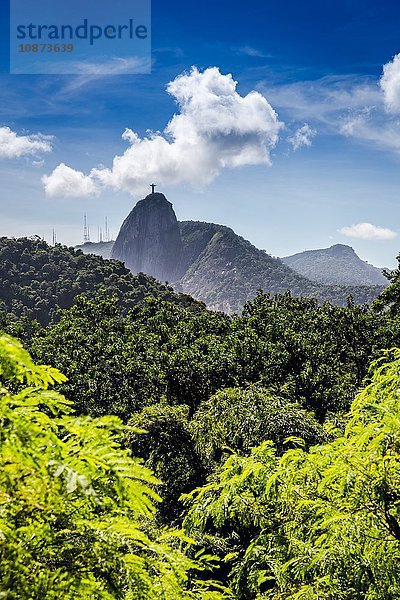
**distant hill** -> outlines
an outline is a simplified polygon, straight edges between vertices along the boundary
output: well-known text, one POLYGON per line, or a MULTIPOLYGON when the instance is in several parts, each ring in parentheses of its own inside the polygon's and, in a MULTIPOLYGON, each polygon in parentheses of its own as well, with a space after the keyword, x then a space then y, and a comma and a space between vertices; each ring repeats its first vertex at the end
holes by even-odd
POLYGON ((87 242, 81 245, 76 246, 74 250, 81 250, 85 254, 93 254, 107 259, 111 258, 111 254, 114 243, 114 241, 110 241, 108 242, 87 242))
POLYGON ((56 308, 69 308, 76 296, 81 294, 92 297, 102 291, 117 295, 122 305, 128 309, 135 306, 148 296, 159 297, 181 305, 202 309, 202 305, 198 305, 190 297, 175 293, 173 289, 144 274, 133 275, 121 262, 114 260, 106 260, 92 254, 85 255, 81 251, 58 244, 52 247, 38 237, 13 239, 2 237, 0 241, 0 309, 9 315, 22 316, 37 320, 43 324, 47 324, 56 308))
POLYGON ((329 301, 338 305, 346 304, 348 296, 352 295, 356 303, 369 303, 381 292, 384 286, 357 286, 321 285, 297 273, 282 261, 269 255, 238 235, 230 228, 216 224, 193 221, 186 221, 179 224, 182 239, 184 264, 186 271, 178 284, 181 291, 205 302, 210 308, 230 312, 238 312, 245 302, 253 298, 258 289, 275 294, 290 290, 294 296, 312 296, 322 302, 329 301))
POLYGON ((359 258, 352 247, 341 244, 337 244, 327 249, 309 250, 282 258, 282 261, 297 272, 311 280, 319 283, 331 285, 380 285, 387 286, 389 282, 384 276, 381 269, 373 266, 359 258))

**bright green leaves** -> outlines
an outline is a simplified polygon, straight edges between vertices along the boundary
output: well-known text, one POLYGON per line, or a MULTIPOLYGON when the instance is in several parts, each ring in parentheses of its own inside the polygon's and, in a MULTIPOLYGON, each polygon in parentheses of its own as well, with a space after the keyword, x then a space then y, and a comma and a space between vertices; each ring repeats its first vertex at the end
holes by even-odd
POLYGON ((226 462, 220 474, 207 485, 185 497, 189 510, 185 523, 187 530, 206 546, 211 533, 214 537, 223 534, 226 542, 225 561, 231 566, 229 580, 238 598, 252 598, 330 600, 390 600, 400 595, 398 572, 400 553, 400 350, 394 349, 372 367, 370 382, 354 400, 345 433, 330 442, 305 450, 300 448, 288 450, 279 458, 275 457, 271 444, 263 444, 246 457, 232 455, 226 462))
POLYGON ((14 380, 25 383, 44 390, 55 383, 60 383, 64 382, 68 379, 56 369, 46 366, 39 366, 35 365, 27 351, 23 349, 22 345, 17 341, 9 336, 4 334, 0 336, 0 378, 7 380, 14 380))
POLYGON ((154 488, 159 482, 148 469, 120 445, 128 430, 117 417, 71 417, 71 405, 62 395, 48 389, 50 384, 66 380, 57 370, 35 365, 17 341, 3 335, 0 339, 0 372, 4 382, 26 382, 31 386, 14 394, 3 387, 0 403, 0 593, 14 600, 61 598, 86 598, 151 600, 183 598, 222 598, 224 593, 208 582, 196 583, 193 573, 208 568, 213 562, 207 555, 193 560, 180 550, 181 545, 190 545, 190 540, 178 532, 167 531, 160 537, 154 522, 155 506, 160 499, 154 488), (189 586, 189 569, 192 574, 189 586))

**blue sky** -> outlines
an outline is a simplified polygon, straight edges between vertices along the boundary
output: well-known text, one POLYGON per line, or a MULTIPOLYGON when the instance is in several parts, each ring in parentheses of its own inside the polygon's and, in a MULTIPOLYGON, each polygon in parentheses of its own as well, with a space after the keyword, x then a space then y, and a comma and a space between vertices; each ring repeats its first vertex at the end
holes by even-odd
MULTIPOLYGON (((219 68, 213 82, 226 84, 225 76, 231 73, 241 99, 254 90, 263 96, 278 116, 268 130, 257 121, 256 130, 245 133, 256 140, 257 160, 242 157, 236 167, 237 145, 229 145, 227 164, 208 177, 207 165, 193 171, 193 179, 178 172, 174 178, 160 172, 160 188, 174 205, 178 218, 211 221, 226 224, 261 248, 277 256, 338 243, 350 243, 363 259, 379 266, 394 266, 400 243, 400 115, 400 66, 393 59, 400 50, 400 4, 393 2, 338 1, 334 2, 275 2, 252 0, 239 4, 225 1, 193 3, 164 0, 152 1, 152 73, 148 75, 124 74, 124 65, 116 64, 121 74, 101 76, 101 71, 85 70, 75 76, 8 75, 8 17, 5 5, 1 5, 0 126, 23 138, 28 151, 2 153, 0 136, 1 235, 43 235, 50 241, 53 226, 61 243, 76 244, 82 240, 83 214, 87 213, 93 239, 107 214, 114 237, 126 215, 143 193, 130 182, 126 169, 132 164, 126 161, 122 179, 111 167, 115 156, 124 156, 132 138, 121 139, 127 128, 143 139, 149 129, 168 138, 165 128, 174 115, 189 109, 177 106, 176 99, 183 85, 173 94, 166 92, 166 86, 195 65, 200 75, 209 67, 219 68), (84 180, 86 192, 77 196, 46 192, 41 177, 50 176, 61 163, 87 177, 93 169, 106 169, 110 181, 91 194, 92 180, 84 180), (269 147, 265 161, 260 154, 260 136, 268 136, 269 147), (384 65, 389 65, 384 86, 380 81, 384 65)), ((268 113, 266 105, 257 97, 260 118, 268 113)), ((206 124, 201 122, 202 141, 207 138, 206 124)), ((213 149, 227 147, 213 138, 213 149)), ((249 101, 243 110, 256 107, 249 101)), ((242 102, 235 95, 234 108, 242 102)))

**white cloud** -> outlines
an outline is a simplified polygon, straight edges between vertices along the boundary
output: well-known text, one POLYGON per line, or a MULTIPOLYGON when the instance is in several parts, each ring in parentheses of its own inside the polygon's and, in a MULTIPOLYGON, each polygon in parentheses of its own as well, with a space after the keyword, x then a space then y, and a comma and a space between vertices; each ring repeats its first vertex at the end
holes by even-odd
POLYGON ((62 163, 56 167, 50 176, 43 175, 42 180, 46 194, 50 197, 67 197, 76 198, 94 195, 98 192, 94 182, 90 177, 79 171, 75 170, 62 163))
POLYGON ((102 62, 98 62, 78 61, 73 64, 77 74, 99 77, 110 75, 119 75, 129 73, 147 72, 151 67, 151 63, 150 59, 141 57, 114 57, 102 62))
MULTIPOLYGON (((73 96, 84 87, 96 85, 104 85, 104 78, 128 74, 148 74, 151 70, 151 59, 146 57, 134 57, 113 57, 107 60, 100 62, 81 61, 67 62, 68 71, 73 70, 76 76, 69 77, 66 83, 62 88, 57 99, 73 96)), ((54 64, 53 69, 55 74, 61 74, 60 65, 54 64)))
POLYGON ((339 129, 340 133, 348 137, 352 137, 360 141, 367 142, 385 150, 400 151, 400 124, 392 119, 387 120, 380 115, 373 109, 370 110, 366 109, 344 118, 339 129))
MULTIPOLYGON (((224 167, 233 168, 247 165, 270 164, 270 150, 277 144, 279 132, 283 124, 279 121, 276 113, 263 95, 254 91, 242 97, 236 90, 237 82, 229 75, 222 75, 217 67, 213 67, 201 72, 194 68, 188 73, 179 76, 167 85, 167 92, 174 97, 179 107, 179 112, 173 116, 163 133, 154 132, 141 139, 132 129, 126 129, 122 136, 130 145, 121 156, 115 156, 111 168, 94 168, 84 180, 132 193, 143 192, 153 180, 160 184, 190 183, 194 186, 202 187, 211 182, 224 167)), ((48 193, 52 193, 51 181, 57 170, 46 179, 48 193)), ((57 185, 57 193, 62 193, 62 185, 57 185)), ((93 193, 88 185, 88 193, 93 193)))
POLYGON ((380 86, 383 92, 386 111, 393 113, 400 113, 400 54, 396 54, 392 61, 383 66, 383 74, 380 80, 380 86))
POLYGON ((369 223, 360 223, 358 224, 354 224, 349 227, 344 227, 337 231, 345 236, 350 237, 367 240, 389 240, 394 239, 398 234, 390 229, 377 226, 373 225, 369 223))
POLYGON ((21 136, 12 131, 9 127, 0 127, 0 158, 19 158, 28 155, 35 155, 42 152, 50 152, 52 149, 52 137, 39 134, 21 136))
POLYGON ((400 113, 400 54, 383 67, 383 75, 380 80, 352 75, 342 76, 328 76, 315 80, 296 82, 284 85, 270 85, 264 82, 260 87, 284 118, 289 118, 296 121, 307 120, 312 128, 317 128, 320 135, 343 135, 356 141, 398 153, 400 149, 400 123, 396 111, 400 113))
POLYGON ((315 129, 311 128, 308 124, 304 124, 304 125, 295 131, 293 135, 288 137, 287 140, 292 144, 294 152, 303 146, 310 147, 312 144, 312 138, 316 136, 317 132, 315 129))

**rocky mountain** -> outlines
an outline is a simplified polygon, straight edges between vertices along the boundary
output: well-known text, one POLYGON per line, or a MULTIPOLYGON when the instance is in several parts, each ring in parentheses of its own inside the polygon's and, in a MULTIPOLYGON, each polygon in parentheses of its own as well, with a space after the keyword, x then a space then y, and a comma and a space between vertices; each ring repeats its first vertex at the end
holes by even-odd
POLYGON ((123 223, 117 238, 112 248, 111 257, 123 261, 127 267, 134 273, 143 272, 161 281, 176 281, 181 276, 182 244, 177 218, 171 204, 162 193, 153 193, 138 202, 123 223))
POLYGON ((176 288, 181 291, 205 302, 210 308, 231 313, 240 311, 244 303, 254 297, 258 289, 275 294, 290 290, 293 295, 317 297, 321 302, 328 301, 340 305, 346 304, 348 296, 352 295, 356 303, 371 302, 379 293, 384 286, 357 286, 321 285, 299 274, 278 258, 274 258, 264 251, 259 249, 227 227, 210 223, 188 221, 179 223, 183 247, 183 257, 185 272, 176 288))
POLYGON ((349 285, 388 285, 388 281, 384 276, 381 269, 375 267, 360 259, 352 247, 341 244, 336 244, 327 249, 309 250, 282 258, 283 262, 302 275, 313 281, 324 284, 349 285))
MULTIPOLYGON (((306 277, 292 268, 283 260, 276 258, 257 248, 226 226, 210 223, 191 221, 178 222, 171 203, 161 193, 154 193, 139 201, 124 222, 111 252, 111 257, 120 259, 134 273, 143 272, 163 281, 172 282, 174 289, 206 303, 210 308, 230 313, 239 312, 246 301, 253 299, 259 289, 272 294, 283 293, 290 290, 293 295, 316 297, 320 302, 329 301, 335 304, 345 305, 350 294, 359 303, 371 302, 383 288, 385 284, 354 286, 347 283, 343 285, 326 285, 306 277)), ((97 247, 98 253, 104 252, 104 248, 97 247)), ((336 255, 341 253, 340 247, 336 247, 336 255)), ((81 249, 86 251, 87 245, 81 249)))

